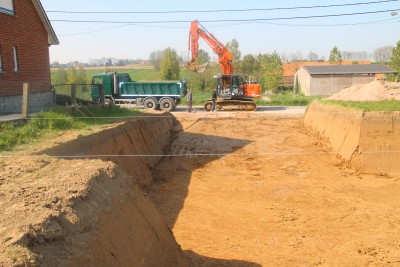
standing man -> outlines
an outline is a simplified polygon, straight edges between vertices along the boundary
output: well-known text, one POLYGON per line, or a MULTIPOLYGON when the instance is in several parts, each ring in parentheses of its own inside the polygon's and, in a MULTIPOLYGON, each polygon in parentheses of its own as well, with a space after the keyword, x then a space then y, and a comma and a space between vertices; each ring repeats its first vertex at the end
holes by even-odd
POLYGON ((190 89, 187 95, 188 108, 188 112, 191 112, 192 110, 192 89, 190 89))
POLYGON ((217 94, 216 89, 213 90, 212 99, 212 105, 211 110, 212 112, 216 112, 216 108, 217 94))

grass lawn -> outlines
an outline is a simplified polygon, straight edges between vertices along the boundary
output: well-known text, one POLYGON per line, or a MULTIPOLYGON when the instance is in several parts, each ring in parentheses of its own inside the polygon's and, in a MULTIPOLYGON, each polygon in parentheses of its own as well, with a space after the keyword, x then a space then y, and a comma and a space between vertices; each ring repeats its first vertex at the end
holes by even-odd
POLYGON ((370 111, 400 111, 400 101, 396 100, 371 101, 341 101, 327 100, 323 100, 322 103, 325 103, 331 105, 336 105, 355 109, 359 110, 370 111))
POLYGON ((13 147, 31 142, 42 137, 50 138, 59 132, 71 129, 83 129, 88 128, 94 125, 103 125, 115 120, 117 118, 121 119, 122 118, 132 117, 142 114, 138 110, 122 108, 116 106, 104 108, 93 107, 89 110, 96 116, 91 118, 87 117, 83 117, 80 113, 62 108, 51 111, 37 113, 26 122, 25 121, 17 122, 0 122, 0 151, 8 150, 12 150, 13 147))

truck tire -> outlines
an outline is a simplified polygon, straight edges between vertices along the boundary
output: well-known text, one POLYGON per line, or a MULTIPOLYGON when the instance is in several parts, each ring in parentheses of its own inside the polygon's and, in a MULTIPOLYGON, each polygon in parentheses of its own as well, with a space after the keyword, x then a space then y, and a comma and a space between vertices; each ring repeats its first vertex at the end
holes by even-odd
POLYGON ((113 102, 111 99, 107 98, 104 100, 104 105, 106 106, 110 106, 114 103, 113 102))
POLYGON ((163 111, 169 111, 173 110, 174 107, 173 100, 169 98, 165 98, 160 101, 160 109, 163 111))
POLYGON ((144 100, 144 107, 148 109, 156 109, 157 107, 156 100, 152 98, 148 98, 144 100))

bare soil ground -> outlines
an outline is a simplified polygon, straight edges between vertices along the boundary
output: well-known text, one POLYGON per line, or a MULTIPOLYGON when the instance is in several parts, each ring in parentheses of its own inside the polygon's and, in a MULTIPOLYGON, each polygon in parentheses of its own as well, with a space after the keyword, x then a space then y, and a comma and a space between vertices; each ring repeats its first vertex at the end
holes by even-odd
POLYGON ((267 116, 263 118, 240 114, 225 118, 201 120, 186 118, 179 119, 185 129, 172 144, 170 154, 182 156, 164 158, 154 173, 156 182, 151 189, 151 197, 164 215, 177 241, 189 256, 196 255, 194 266, 400 266, 400 241, 399 237, 400 217, 400 178, 360 174, 350 169, 315 136, 310 135, 303 126, 302 119, 278 118, 267 116), (198 254, 208 258, 206 262, 199 260, 198 254))
POLYGON ((400 177, 393 176, 360 174, 351 169, 317 136, 310 134, 304 127, 302 118, 285 115, 276 116, 264 113, 217 112, 216 114, 182 114, 174 125, 163 117, 141 120, 138 124, 102 129, 94 136, 83 136, 78 132, 68 132, 46 143, 35 144, 0 159, 0 263, 10 264, 10 259, 21 265, 66 266, 160 266, 168 261, 170 266, 369 266, 400 266, 400 177), (167 143, 169 138, 156 138, 170 132, 175 139, 167 148, 163 149, 156 144, 167 143), (40 152, 50 155, 79 155, 78 158, 40 157, 40 152), (155 155, 165 155, 157 164, 155 155))

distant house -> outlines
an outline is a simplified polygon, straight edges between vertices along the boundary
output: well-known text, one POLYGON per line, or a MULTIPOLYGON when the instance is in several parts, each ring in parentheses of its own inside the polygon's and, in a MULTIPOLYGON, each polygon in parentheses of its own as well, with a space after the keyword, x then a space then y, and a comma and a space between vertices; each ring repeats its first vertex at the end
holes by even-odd
MULTIPOLYGON (((283 73, 283 77, 282 84, 286 86, 293 85, 295 72, 296 73, 301 67, 306 66, 321 66, 330 65, 332 64, 328 61, 296 61, 298 62, 284 63, 282 65, 283 73)), ((340 65, 364 64, 370 64, 372 63, 368 60, 360 60, 356 61, 342 61, 341 60, 340 65)))
POLYGON ((49 56, 49 46, 59 44, 57 37, 51 25, 39 0, 0 0, 0 113, 12 113, 21 112, 22 94, 23 83, 29 83, 30 93, 30 111, 36 111, 42 109, 53 103, 54 98, 51 89, 51 82, 49 56))
POLYGON ((337 65, 315 66, 303 66, 295 73, 294 82, 294 87, 296 91, 299 91, 308 96, 325 95, 331 95, 345 88, 357 83, 367 83, 377 79, 383 78, 385 74, 395 73, 395 71, 381 64, 370 64, 368 65, 337 65))

